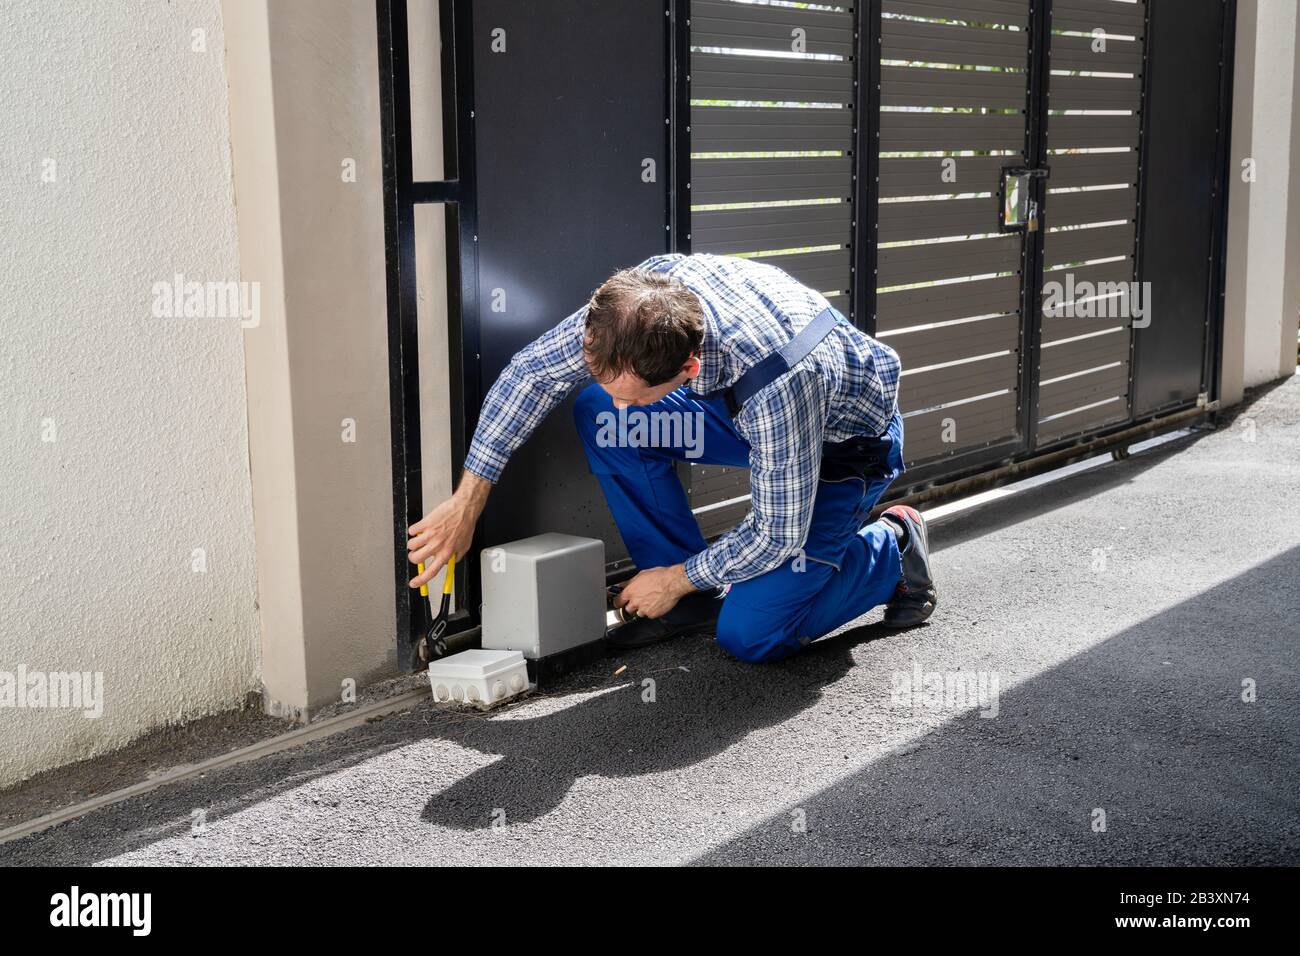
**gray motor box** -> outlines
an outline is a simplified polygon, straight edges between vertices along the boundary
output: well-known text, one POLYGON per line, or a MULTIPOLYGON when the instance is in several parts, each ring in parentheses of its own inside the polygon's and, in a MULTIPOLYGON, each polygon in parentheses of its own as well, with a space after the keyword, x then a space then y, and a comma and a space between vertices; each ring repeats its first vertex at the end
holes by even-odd
POLYGON ((546 533, 481 550, 482 648, 518 651, 531 663, 603 640, 606 621, 604 541, 558 533, 546 533))

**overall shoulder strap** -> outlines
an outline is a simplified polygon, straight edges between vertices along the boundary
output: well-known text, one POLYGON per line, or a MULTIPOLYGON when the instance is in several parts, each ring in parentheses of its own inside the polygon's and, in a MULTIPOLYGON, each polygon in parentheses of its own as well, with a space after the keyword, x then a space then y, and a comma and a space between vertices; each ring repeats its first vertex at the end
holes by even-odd
POLYGON ((844 318, 833 309, 829 308, 820 313, 815 319, 799 331, 779 350, 773 353, 746 371, 736 383, 729 389, 728 404, 734 416, 749 398, 790 370, 815 349, 844 318))

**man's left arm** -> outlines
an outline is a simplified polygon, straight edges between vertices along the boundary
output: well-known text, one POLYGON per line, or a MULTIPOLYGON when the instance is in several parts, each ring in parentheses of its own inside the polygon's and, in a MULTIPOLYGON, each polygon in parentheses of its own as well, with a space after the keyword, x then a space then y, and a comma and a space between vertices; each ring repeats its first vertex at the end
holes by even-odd
POLYGON ((684 562, 684 574, 694 588, 700 589, 748 580, 777 568, 803 546, 810 526, 820 470, 826 411, 826 380, 816 370, 799 370, 788 374, 753 397, 742 409, 735 426, 751 445, 751 511, 741 523, 705 550, 684 562))
POLYGON ((643 570, 623 589, 624 606, 644 617, 657 618, 671 610, 687 593, 754 578, 779 566, 803 545, 810 525, 820 467, 822 442, 825 428, 825 382, 819 373, 801 371, 788 374, 749 400, 736 421, 737 429, 751 444, 751 511, 739 525, 702 552, 677 565, 643 570))

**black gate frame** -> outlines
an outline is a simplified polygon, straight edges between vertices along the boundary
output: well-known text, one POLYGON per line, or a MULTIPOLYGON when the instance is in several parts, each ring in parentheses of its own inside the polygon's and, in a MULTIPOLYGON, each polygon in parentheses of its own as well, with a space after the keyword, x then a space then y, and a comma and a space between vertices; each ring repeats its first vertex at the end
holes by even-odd
MULTIPOLYGON (((444 179, 418 182, 413 176, 407 0, 376 0, 379 54, 393 495, 393 555, 397 658, 403 668, 412 666, 410 650, 421 624, 418 592, 408 588, 407 527, 423 515, 416 298, 415 206, 436 202, 446 205, 452 462, 458 475, 478 418, 478 404, 465 398, 482 394, 479 350, 473 65, 473 0, 440 1, 444 179)), ((1019 438, 910 469, 905 484, 891 489, 887 500, 937 500, 963 493, 975 485, 992 488, 1150 434, 1176 429, 1218 412, 1226 272, 1227 208, 1236 0, 1223 0, 1223 36, 1213 237, 1201 395, 1196 403, 1133 419, 1131 386, 1127 420, 1037 448, 1033 370, 1037 360, 1041 319, 1022 321, 1019 438)), ((854 43, 859 66, 855 113, 853 321, 868 333, 876 329, 876 222, 880 113, 872 104, 880 86, 881 0, 858 0, 854 43)), ((664 0, 671 23, 666 55, 672 122, 669 210, 674 249, 690 253, 689 0, 664 0)), ((1036 56, 1028 95, 1027 165, 1043 166, 1041 129, 1047 121, 1048 58, 1036 56)), ((449 633, 461 633, 479 624, 473 607, 480 583, 476 560, 457 563, 455 583, 461 606, 452 617, 449 633)), ((1043 230, 1028 235, 1021 263, 1027 274, 1022 305, 1026 318, 1041 304, 1043 230)), ((1033 43, 1040 48, 1048 41, 1051 0, 1034 0, 1032 8, 1033 43)), ((1046 215, 1046 181, 1035 177, 1033 195, 1046 215)), ((1137 184, 1141 203, 1146 166, 1137 184)), ((1160 53, 1148 45, 1148 64, 1160 53)))
MULTIPOLYGON (((448 254, 448 321, 452 458, 457 467, 463 460, 477 420, 478 408, 463 397, 480 392, 479 365, 465 358, 478 353, 476 223, 472 63, 472 12, 470 0, 444 0, 439 5, 443 114, 444 180, 416 182, 413 174, 408 20, 406 0, 376 0, 382 144, 393 498, 395 612, 398 664, 409 668, 412 648, 420 628, 419 593, 407 585, 414 572, 407 555, 407 527, 423 516, 416 271, 415 206, 424 202, 445 204, 448 254)), ((456 565, 455 584, 458 596, 478 592, 477 564, 463 560, 456 565)), ((460 601, 447 630, 452 635, 476 626, 476 616, 460 601)))

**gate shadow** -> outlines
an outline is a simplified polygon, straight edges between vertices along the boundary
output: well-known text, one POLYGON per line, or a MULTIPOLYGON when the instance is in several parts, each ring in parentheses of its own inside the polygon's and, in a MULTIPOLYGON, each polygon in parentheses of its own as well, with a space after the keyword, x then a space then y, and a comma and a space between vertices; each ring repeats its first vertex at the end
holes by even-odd
POLYGON ((1300 552, 1298 547, 1166 611, 1000 695, 1000 715, 984 719, 973 709, 802 803, 807 832, 792 832, 788 808, 698 859, 700 864, 1300 865, 1300 668, 1296 651, 1300 628, 1300 552), (1255 680, 1259 699, 1249 704, 1241 699, 1245 679, 1255 680), (1105 811, 1105 832, 1093 832, 1097 810, 1105 811))

